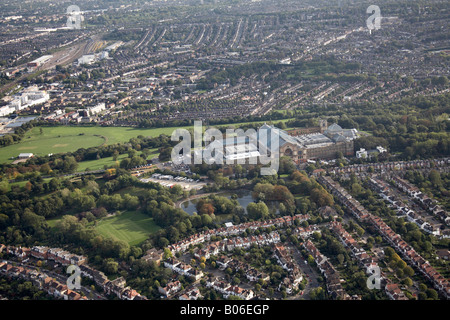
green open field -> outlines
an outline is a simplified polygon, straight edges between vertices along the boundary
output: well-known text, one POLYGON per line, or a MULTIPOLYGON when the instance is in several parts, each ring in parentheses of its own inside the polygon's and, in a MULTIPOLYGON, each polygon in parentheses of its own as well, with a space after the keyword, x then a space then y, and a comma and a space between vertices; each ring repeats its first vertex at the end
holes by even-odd
POLYGON ((105 218, 99 221, 95 229, 103 236, 125 241, 131 245, 136 245, 146 240, 150 234, 155 232, 160 229, 154 222, 152 218, 139 212, 132 211, 128 211, 116 216, 105 218))
MULTIPOLYGON (((77 170, 78 172, 96 170, 103 169, 106 164, 109 167, 115 164, 115 162, 112 157, 106 157, 96 160, 90 160, 79 162, 79 164, 77 170)), ((120 161, 128 156, 128 154, 122 154, 117 157, 117 162, 120 163, 120 161)))
POLYGON ((140 135, 145 136, 158 136, 161 134, 171 135, 175 128, 174 127, 145 129, 126 127, 84 127, 61 126, 57 127, 42 127, 43 133, 40 135, 40 127, 36 127, 27 132, 20 143, 1 148, 0 155, 0 163, 11 162, 11 157, 16 157, 21 153, 33 153, 40 156, 46 155, 52 153, 59 153, 72 152, 82 148, 86 148, 98 146, 104 144, 108 145, 128 141, 132 138, 140 135))
MULTIPOLYGON (((78 172, 96 170, 103 169, 105 165, 108 167, 110 167, 116 164, 116 161, 113 160, 113 157, 107 157, 95 160, 90 160, 79 162, 79 165, 77 169, 78 172)), ((150 149, 151 152, 148 158, 149 159, 150 159, 156 156, 157 157, 159 153, 158 154, 157 148, 153 148, 155 149, 150 149)), ((128 154, 120 154, 117 159, 117 165, 122 160, 127 157, 128 157, 128 154)), ((141 155, 141 151, 136 154, 141 155)))

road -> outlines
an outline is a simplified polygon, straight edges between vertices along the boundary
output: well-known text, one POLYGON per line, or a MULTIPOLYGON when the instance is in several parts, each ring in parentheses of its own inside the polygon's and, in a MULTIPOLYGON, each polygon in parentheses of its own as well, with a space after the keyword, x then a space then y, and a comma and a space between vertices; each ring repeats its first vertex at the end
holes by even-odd
POLYGON ((302 256, 300 252, 297 247, 292 246, 292 256, 296 261, 298 266, 302 271, 305 275, 307 279, 307 283, 304 290, 302 295, 299 294, 288 298, 290 300, 296 300, 300 299, 310 300, 310 294, 311 290, 318 287, 319 285, 317 278, 320 276, 306 261, 302 256))

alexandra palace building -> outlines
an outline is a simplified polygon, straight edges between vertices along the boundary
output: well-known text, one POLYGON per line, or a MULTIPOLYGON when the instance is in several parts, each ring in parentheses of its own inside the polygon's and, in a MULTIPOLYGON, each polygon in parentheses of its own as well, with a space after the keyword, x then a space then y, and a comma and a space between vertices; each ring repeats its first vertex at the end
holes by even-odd
POLYGON ((305 128, 286 131, 280 130, 280 156, 288 156, 292 158, 294 162, 298 163, 319 159, 327 160, 337 158, 337 154, 341 152, 343 156, 354 156, 354 140, 359 137, 357 129, 344 129, 337 124, 327 125, 327 120, 320 120, 319 127, 305 128))
MULTIPOLYGON (((241 160, 245 162, 252 163, 250 160, 257 161, 260 155, 267 153, 262 148, 270 150, 272 144, 275 145, 274 139, 278 138, 276 134, 272 134, 272 130, 277 129, 279 142, 279 157, 286 156, 290 157, 294 162, 298 164, 312 160, 320 159, 325 160, 336 159, 339 152, 344 156, 354 156, 354 139, 358 138, 358 131, 355 129, 344 129, 337 124, 328 125, 326 120, 319 120, 319 127, 300 128, 287 131, 279 129, 271 125, 265 124, 259 128, 265 129, 270 139, 261 144, 261 141, 255 141, 247 136, 243 136, 228 138, 223 140, 223 153, 224 160, 231 161, 241 160)), ((257 138, 259 140, 259 132, 257 138)))

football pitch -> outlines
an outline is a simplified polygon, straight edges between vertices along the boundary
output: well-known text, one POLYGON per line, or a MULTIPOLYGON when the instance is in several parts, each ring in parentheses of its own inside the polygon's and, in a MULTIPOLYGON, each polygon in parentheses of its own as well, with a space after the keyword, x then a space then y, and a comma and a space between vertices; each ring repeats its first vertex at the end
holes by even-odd
POLYGON ((160 227, 156 225, 152 218, 142 213, 134 211, 126 211, 119 215, 101 219, 97 224, 96 229, 101 235, 115 239, 124 241, 131 245, 137 245, 144 241, 153 233, 160 229, 160 227))

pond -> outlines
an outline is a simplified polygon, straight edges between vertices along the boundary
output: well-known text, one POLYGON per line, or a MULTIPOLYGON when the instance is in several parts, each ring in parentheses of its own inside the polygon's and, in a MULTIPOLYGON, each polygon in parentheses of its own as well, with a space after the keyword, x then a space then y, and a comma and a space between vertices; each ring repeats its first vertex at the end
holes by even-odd
MULTIPOLYGON (((250 190, 236 190, 238 191, 221 193, 217 194, 220 196, 227 197, 229 200, 233 194, 237 195, 237 200, 240 206, 241 206, 245 209, 251 202, 254 202, 250 190)), ((192 199, 194 200, 187 201, 181 204, 181 208, 191 216, 196 210, 196 205, 200 199, 192 199)), ((272 212, 278 213, 278 201, 271 201, 266 203, 271 213, 272 212)))

